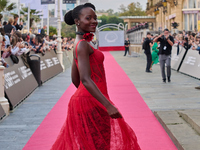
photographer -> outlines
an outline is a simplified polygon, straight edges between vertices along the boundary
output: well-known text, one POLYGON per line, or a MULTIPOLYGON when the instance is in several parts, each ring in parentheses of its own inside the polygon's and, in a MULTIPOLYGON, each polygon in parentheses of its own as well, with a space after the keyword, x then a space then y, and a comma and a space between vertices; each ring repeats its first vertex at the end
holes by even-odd
POLYGON ((152 73, 152 71, 150 71, 151 66, 152 62, 151 47, 153 43, 152 44, 151 37, 151 32, 150 34, 148 31, 147 36, 144 41, 143 44, 143 49, 145 50, 144 53, 146 54, 147 60, 146 72, 148 73, 152 73))
POLYGON ((171 53, 172 47, 174 44, 174 39, 170 34, 168 29, 165 29, 164 32, 165 33, 158 36, 158 37, 154 39, 154 42, 160 41, 159 58, 160 65, 163 81, 165 84, 166 82, 165 65, 166 64, 167 66, 167 74, 168 82, 171 82, 171 53))

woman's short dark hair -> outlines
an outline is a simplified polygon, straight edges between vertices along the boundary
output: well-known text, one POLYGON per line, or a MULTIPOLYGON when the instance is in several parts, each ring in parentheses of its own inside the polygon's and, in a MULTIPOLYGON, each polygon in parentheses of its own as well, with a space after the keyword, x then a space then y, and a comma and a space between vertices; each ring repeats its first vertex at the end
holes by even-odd
POLYGON ((75 19, 79 19, 79 15, 80 15, 82 9, 85 8, 89 7, 93 9, 95 12, 96 9, 94 5, 90 3, 85 3, 84 5, 80 5, 76 7, 72 10, 71 10, 65 14, 64 19, 66 24, 71 25, 75 24, 75 20, 74 22, 75 19))

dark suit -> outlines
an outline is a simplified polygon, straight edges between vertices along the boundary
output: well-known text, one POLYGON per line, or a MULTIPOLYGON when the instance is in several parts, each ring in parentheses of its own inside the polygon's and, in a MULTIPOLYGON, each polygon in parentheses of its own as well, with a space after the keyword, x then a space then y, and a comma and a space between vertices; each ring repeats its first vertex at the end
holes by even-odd
POLYGON ((146 38, 145 41, 144 40, 146 47, 145 45, 146 49, 145 47, 145 52, 144 53, 146 54, 147 60, 146 71, 149 72, 151 67, 152 62, 152 58, 150 45, 151 41, 149 38, 146 38))
POLYGON ((46 37, 45 31, 42 27, 41 32, 40 34, 44 37, 45 35, 46 37))
POLYGON ((16 26, 15 24, 16 30, 22 30, 23 26, 23 25, 16 24, 16 26))
POLYGON ((129 52, 130 40, 125 40, 125 52, 124 56, 126 56, 127 52, 129 52))
POLYGON ((8 24, 4 26, 4 29, 5 33, 11 33, 11 32, 14 27, 10 24, 8 24))

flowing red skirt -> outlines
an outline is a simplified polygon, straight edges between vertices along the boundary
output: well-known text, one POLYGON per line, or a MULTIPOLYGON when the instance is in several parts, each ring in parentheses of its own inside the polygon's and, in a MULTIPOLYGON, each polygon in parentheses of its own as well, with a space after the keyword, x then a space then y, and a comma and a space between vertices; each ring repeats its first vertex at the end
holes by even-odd
MULTIPOLYGON (((73 95, 68 106, 68 115, 64 125, 63 126, 57 139, 50 150, 140 150, 135 133, 123 119, 113 119, 108 115, 107 111, 103 105, 91 96, 85 97, 81 97, 73 95)), ((110 98, 105 95, 108 99, 110 98)))

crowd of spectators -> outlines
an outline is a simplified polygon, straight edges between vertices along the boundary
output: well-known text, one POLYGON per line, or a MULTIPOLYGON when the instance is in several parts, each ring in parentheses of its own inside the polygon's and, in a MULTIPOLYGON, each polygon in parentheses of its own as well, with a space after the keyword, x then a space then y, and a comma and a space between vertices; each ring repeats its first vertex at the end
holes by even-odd
POLYGON ((199 55, 200 53, 200 32, 195 31, 193 32, 189 31, 187 32, 183 30, 184 31, 181 31, 177 34, 173 34, 174 40, 175 38, 175 44, 173 45, 177 46, 181 46, 180 45, 187 49, 190 49, 199 51, 199 55))
MULTIPOLYGON (((9 65, 5 60, 5 58, 11 57, 14 63, 17 63, 17 57, 20 56, 24 56, 25 54, 26 58, 30 53, 32 51, 36 53, 40 53, 45 56, 45 52, 48 51, 54 50, 56 54, 58 40, 57 42, 57 37, 58 36, 54 35, 50 37, 44 33, 44 31, 40 34, 30 34, 32 33, 25 34, 27 33, 23 34, 19 31, 23 28, 23 26, 21 22, 20 25, 17 24, 18 16, 13 17, 15 18, 9 18, 8 22, 4 22, 2 26, 0 28, 0 32, 3 37, 3 40, 1 46, 1 54, 2 58, 1 59, 2 63, 5 67, 9 67, 9 65)), ((74 44, 74 39, 70 38, 63 38, 62 36, 62 49, 63 51, 70 50, 73 48, 74 44)), ((43 30, 46 28, 44 26, 43 30)))

